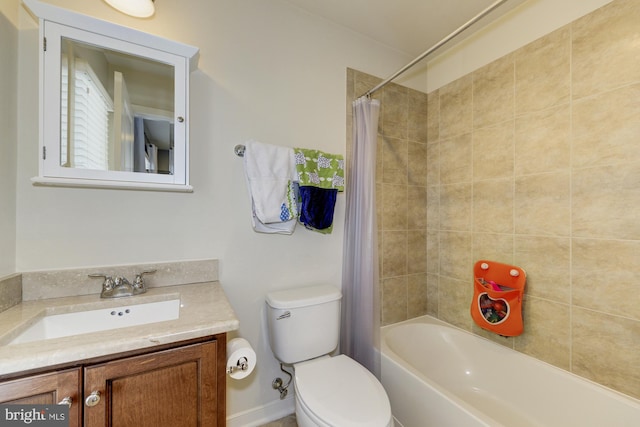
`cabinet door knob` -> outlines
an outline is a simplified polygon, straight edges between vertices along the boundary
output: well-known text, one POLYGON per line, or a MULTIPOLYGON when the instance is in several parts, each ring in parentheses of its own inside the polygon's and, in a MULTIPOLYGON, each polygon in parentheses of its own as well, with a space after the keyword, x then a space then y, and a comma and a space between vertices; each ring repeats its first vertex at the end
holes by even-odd
POLYGON ((65 397, 61 400, 61 401, 56 404, 61 405, 67 405, 70 409, 74 400, 69 396, 65 397))
POLYGON ((100 401, 100 392, 98 391, 93 391, 85 400, 85 402, 86 406, 91 407, 96 406, 100 401))

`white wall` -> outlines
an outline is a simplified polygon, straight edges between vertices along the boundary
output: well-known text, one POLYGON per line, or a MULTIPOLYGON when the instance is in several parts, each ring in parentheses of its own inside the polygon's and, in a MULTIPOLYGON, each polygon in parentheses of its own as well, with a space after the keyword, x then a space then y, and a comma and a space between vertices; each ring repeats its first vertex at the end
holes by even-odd
POLYGON ((470 37, 433 57, 428 59, 428 92, 435 90, 539 38, 612 1, 612 0, 529 0, 524 3, 493 23, 470 37))
POLYGON ((17 101, 18 55, 18 1, 1 0, 0 5, 0 166, 0 278, 15 272, 16 222, 16 182, 17 136, 17 117, 15 105, 17 101))
MULTIPOLYGON (((259 367, 249 379, 228 384, 228 415, 233 416, 230 425, 245 425, 262 412, 270 413, 281 408, 278 393, 270 388, 272 379, 282 375, 268 345, 263 323, 264 294, 274 289, 322 282, 341 283, 344 195, 339 196, 333 235, 326 236, 299 228, 293 236, 262 235, 251 231, 249 207, 241 159, 233 154, 233 146, 251 138, 267 143, 318 148, 327 152, 345 153, 346 116, 346 67, 355 68, 375 75, 386 76, 412 59, 376 44, 370 40, 298 10, 279 0, 193 0, 186 2, 158 1, 156 17, 142 21, 116 13, 102 1, 52 0, 48 2, 200 47, 200 69, 191 76, 191 183, 196 191, 192 194, 32 187, 29 179, 37 174, 37 130, 33 125, 33 111, 37 111, 37 26, 34 20, 21 34, 20 61, 23 70, 19 94, 25 105, 20 108, 20 142, 18 153, 17 271, 169 260, 216 258, 220 260, 220 279, 241 323, 239 334, 250 341, 258 353, 259 367)), ((426 78, 421 77, 423 91, 426 87, 426 78)), ((24 18, 31 19, 21 7, 24 18)))

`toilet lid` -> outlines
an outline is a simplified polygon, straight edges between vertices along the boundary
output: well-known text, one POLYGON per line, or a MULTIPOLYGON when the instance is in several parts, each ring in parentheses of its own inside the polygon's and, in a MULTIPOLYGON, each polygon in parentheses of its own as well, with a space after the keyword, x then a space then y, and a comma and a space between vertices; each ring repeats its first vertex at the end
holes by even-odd
POLYGON ((295 365, 295 387, 298 398, 304 403, 308 410, 329 425, 344 427, 365 427, 387 426, 391 417, 391 410, 388 398, 384 389, 376 377, 360 364, 346 356, 341 355, 334 357, 319 359, 295 365))

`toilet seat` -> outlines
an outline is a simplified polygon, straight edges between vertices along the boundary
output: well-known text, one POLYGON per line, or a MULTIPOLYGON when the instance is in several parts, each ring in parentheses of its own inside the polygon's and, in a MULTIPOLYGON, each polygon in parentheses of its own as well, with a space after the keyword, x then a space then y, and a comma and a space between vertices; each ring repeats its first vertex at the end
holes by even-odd
POLYGON ((306 362, 295 365, 295 387, 297 398, 302 405, 305 412, 320 425, 343 427, 385 427, 393 425, 389 400, 383 387, 373 374, 357 362, 344 355, 332 357, 327 357, 306 362))

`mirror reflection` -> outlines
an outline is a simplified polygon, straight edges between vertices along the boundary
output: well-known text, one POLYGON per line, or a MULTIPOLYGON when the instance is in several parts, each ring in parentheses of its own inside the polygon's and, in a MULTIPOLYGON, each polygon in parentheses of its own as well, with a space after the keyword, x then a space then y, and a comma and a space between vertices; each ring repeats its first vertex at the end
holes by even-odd
POLYGON ((174 126, 174 67, 170 65, 84 43, 73 39, 63 38, 61 49, 61 111, 60 166, 72 168, 164 174, 173 174, 174 126))

